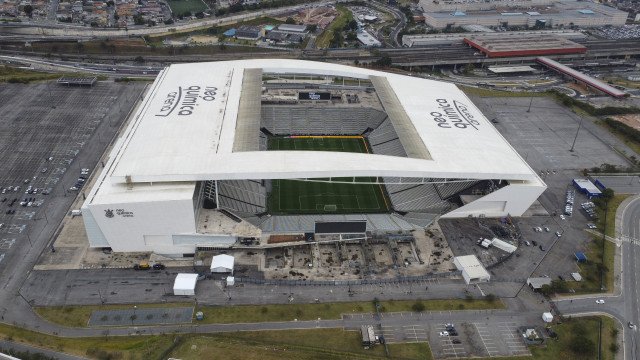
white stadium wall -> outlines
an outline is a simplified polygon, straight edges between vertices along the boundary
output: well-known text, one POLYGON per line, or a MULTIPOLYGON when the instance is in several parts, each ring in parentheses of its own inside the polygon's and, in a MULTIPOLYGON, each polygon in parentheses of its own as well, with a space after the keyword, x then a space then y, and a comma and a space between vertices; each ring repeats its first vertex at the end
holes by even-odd
POLYGON ((471 216, 500 217, 509 215, 514 216, 521 216, 537 199, 546 190, 546 185, 542 182, 538 183, 521 183, 511 184, 441 216, 443 218, 461 218, 471 216))
MULTIPOLYGON (((95 204, 83 208, 83 215, 88 209, 91 213, 91 217, 102 231, 103 236, 109 240, 110 247, 117 252, 138 252, 153 251, 157 253, 166 254, 193 253, 195 248, 195 244, 187 244, 175 245, 173 239, 173 235, 180 234, 196 234, 196 224, 192 199, 177 200, 138 202, 111 204, 95 204)), ((98 242, 90 238, 90 242, 93 246, 98 242)))

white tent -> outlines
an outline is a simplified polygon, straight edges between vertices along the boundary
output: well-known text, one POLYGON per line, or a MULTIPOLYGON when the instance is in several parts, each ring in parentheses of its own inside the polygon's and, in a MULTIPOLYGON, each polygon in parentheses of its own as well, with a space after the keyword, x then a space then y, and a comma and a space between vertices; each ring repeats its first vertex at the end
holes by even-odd
POLYGON ((542 314, 542 317, 543 321, 548 323, 553 321, 553 316, 550 312, 546 312, 542 314))
POLYGON ((210 269, 212 273, 229 273, 233 274, 234 262, 234 257, 229 255, 222 254, 222 255, 213 256, 210 269))
POLYGON ((195 289, 197 281, 198 274, 184 273, 179 273, 176 277, 174 284, 173 290, 175 295, 195 295, 195 289))
POLYGON ((454 264, 458 270, 460 270, 465 281, 468 284, 472 283, 487 282, 490 280, 490 275, 475 255, 468 255, 462 256, 454 257, 454 264))
POLYGON ((228 276, 226 279, 227 286, 234 286, 235 282, 235 278, 232 276, 228 276))

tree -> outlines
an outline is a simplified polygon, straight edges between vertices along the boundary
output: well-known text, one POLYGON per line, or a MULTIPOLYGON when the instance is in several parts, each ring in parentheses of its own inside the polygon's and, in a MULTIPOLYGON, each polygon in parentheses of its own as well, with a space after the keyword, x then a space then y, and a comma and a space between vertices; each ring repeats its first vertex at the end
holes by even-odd
POLYGON ((139 56, 135 57, 134 61, 137 63, 144 63, 145 60, 144 59, 142 56, 139 56))
POLYGON ((110 7, 114 7, 115 5, 114 1, 112 0, 108 0, 106 3, 107 6, 110 7))
POLYGON ((286 24, 296 24, 296 21, 291 17, 287 17, 287 19, 285 21, 286 24))
POLYGON ((583 336, 574 336, 570 342, 569 347, 574 353, 578 355, 582 355, 585 357, 594 353, 596 345, 593 340, 590 339, 583 336))
POLYGON ((490 302, 495 302, 497 300, 497 296, 493 294, 489 293, 490 294, 486 294, 485 299, 486 300, 490 302))
POLYGON ((133 16, 134 24, 137 25, 144 25, 145 23, 145 22, 142 16, 138 14, 137 14, 133 16))
POLYGON ((23 10, 28 17, 30 18, 32 17, 33 7, 32 5, 28 4, 24 6, 23 10))
POLYGON ((609 347, 609 350, 613 353, 615 354, 618 353, 619 349, 619 345, 616 343, 611 343, 609 347))
POLYGON ((317 31, 318 27, 316 24, 311 24, 313 25, 309 25, 307 28, 310 32, 315 33, 317 31))
POLYGON ((416 301, 412 306, 412 310, 415 312, 420 312, 424 311, 426 307, 425 306, 421 301, 416 301))
POLYGON ((358 26, 357 21, 353 19, 346 24, 345 23, 344 30, 350 30, 354 31, 358 29, 358 26))
POLYGON ((473 64, 467 63, 469 64, 466 64, 463 70, 463 73, 466 74, 473 74, 475 68, 473 64))
POLYGON ((375 61, 373 64, 380 67, 387 67, 391 66, 392 62, 391 58, 389 56, 385 55, 383 55, 380 59, 375 61))

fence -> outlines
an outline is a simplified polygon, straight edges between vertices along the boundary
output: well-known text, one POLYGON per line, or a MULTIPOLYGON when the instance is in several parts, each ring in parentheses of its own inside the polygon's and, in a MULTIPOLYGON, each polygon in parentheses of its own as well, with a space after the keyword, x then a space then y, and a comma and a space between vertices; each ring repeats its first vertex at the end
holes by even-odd
POLYGON ((318 281, 296 280, 265 279, 261 279, 246 277, 235 277, 235 282, 240 283, 266 285, 293 286, 347 286, 352 285, 389 284, 408 283, 429 280, 447 278, 455 276, 461 276, 461 271, 452 271, 450 272, 435 273, 419 276, 403 277, 399 277, 387 279, 373 279, 351 280, 334 280, 318 281))

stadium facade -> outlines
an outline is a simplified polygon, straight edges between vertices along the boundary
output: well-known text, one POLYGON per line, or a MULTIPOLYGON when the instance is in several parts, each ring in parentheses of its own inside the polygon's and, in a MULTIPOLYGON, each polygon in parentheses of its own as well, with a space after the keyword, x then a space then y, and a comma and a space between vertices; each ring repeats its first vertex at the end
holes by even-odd
POLYGON ((230 246, 243 237, 259 237, 271 234, 307 234, 315 232, 404 231, 424 227, 439 217, 521 216, 546 188, 545 184, 465 95, 453 84, 341 65, 295 60, 251 60, 170 65, 158 76, 113 147, 81 210, 91 247, 108 247, 120 252, 149 251, 167 255, 192 254, 198 248, 230 246))

